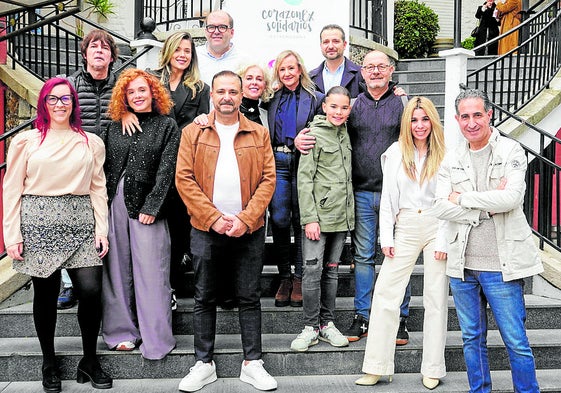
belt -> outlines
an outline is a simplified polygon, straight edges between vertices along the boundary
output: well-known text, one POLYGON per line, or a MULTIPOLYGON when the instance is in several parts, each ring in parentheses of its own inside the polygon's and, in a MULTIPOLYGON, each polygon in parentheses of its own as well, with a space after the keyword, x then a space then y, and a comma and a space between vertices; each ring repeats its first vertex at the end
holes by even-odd
POLYGON ((273 151, 278 152, 282 152, 288 154, 292 154, 293 152, 293 150, 286 145, 281 145, 277 146, 273 146, 273 151))

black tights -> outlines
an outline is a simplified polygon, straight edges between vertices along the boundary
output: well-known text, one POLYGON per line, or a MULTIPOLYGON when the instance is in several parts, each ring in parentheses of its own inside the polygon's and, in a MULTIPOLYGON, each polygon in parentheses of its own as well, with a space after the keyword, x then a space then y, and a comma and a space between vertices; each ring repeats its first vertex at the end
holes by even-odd
MULTIPOLYGON (((84 357, 89 363, 97 361, 96 355, 97 339, 99 332, 101 320, 101 288, 102 270, 101 266, 68 269, 78 301, 78 320, 82 336, 82 342, 84 357)), ((54 339, 57 315, 57 300, 60 287, 61 272, 57 270, 47 278, 32 277, 34 289, 33 311, 34 321, 43 356, 43 367, 55 365, 54 339)))

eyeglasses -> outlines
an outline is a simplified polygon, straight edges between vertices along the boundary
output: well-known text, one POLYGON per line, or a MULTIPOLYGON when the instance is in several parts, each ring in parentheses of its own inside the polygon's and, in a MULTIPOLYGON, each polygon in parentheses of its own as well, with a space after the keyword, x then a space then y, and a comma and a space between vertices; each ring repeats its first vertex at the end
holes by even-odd
POLYGON ((378 65, 374 65, 362 66, 361 69, 370 74, 374 73, 376 70, 376 69, 380 72, 384 72, 388 70, 390 67, 390 65, 384 64, 380 64, 378 65))
POLYGON ((58 102, 59 100, 62 104, 62 105, 66 106, 70 105, 73 101, 73 99, 72 95, 64 95, 59 97, 54 95, 48 95, 45 97, 45 101, 48 105, 53 106, 55 106, 58 102))
POLYGON ((230 27, 226 25, 207 25, 205 28, 208 33, 213 33, 217 30, 221 33, 223 33, 227 31, 230 27))

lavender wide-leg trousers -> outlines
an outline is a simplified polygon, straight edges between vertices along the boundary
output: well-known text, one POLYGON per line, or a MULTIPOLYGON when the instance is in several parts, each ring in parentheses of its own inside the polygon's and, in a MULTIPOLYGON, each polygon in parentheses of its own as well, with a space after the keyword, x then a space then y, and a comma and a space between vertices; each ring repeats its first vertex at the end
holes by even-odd
POLYGON ((109 252, 103 267, 103 289, 102 293, 103 305, 102 336, 109 348, 113 348, 123 341, 141 342, 140 350, 144 358, 156 360, 164 358, 175 346, 176 342, 172 332, 171 291, 169 278, 170 270, 170 238, 166 220, 157 220, 151 225, 143 225, 136 219, 130 219, 124 202, 123 189, 123 180, 121 180, 110 208, 109 217, 109 252))

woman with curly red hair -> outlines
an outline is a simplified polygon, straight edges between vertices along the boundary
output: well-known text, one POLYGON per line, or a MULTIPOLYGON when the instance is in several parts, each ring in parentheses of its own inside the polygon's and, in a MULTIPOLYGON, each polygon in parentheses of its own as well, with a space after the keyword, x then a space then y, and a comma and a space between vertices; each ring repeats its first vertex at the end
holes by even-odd
POLYGON ((103 289, 103 338, 109 348, 121 351, 130 351, 139 345, 143 357, 149 359, 163 359, 175 346, 171 325, 171 290, 169 278, 170 260, 170 239, 165 213, 168 193, 173 183, 179 138, 176 122, 168 116, 173 104, 168 91, 155 76, 138 69, 128 69, 121 74, 114 88, 108 112, 113 121, 102 135, 106 148, 105 169, 109 202, 109 241, 114 245, 108 254, 107 262, 104 266, 103 289), (143 131, 130 135, 122 132, 121 120, 126 112, 132 112, 137 116, 143 131))

